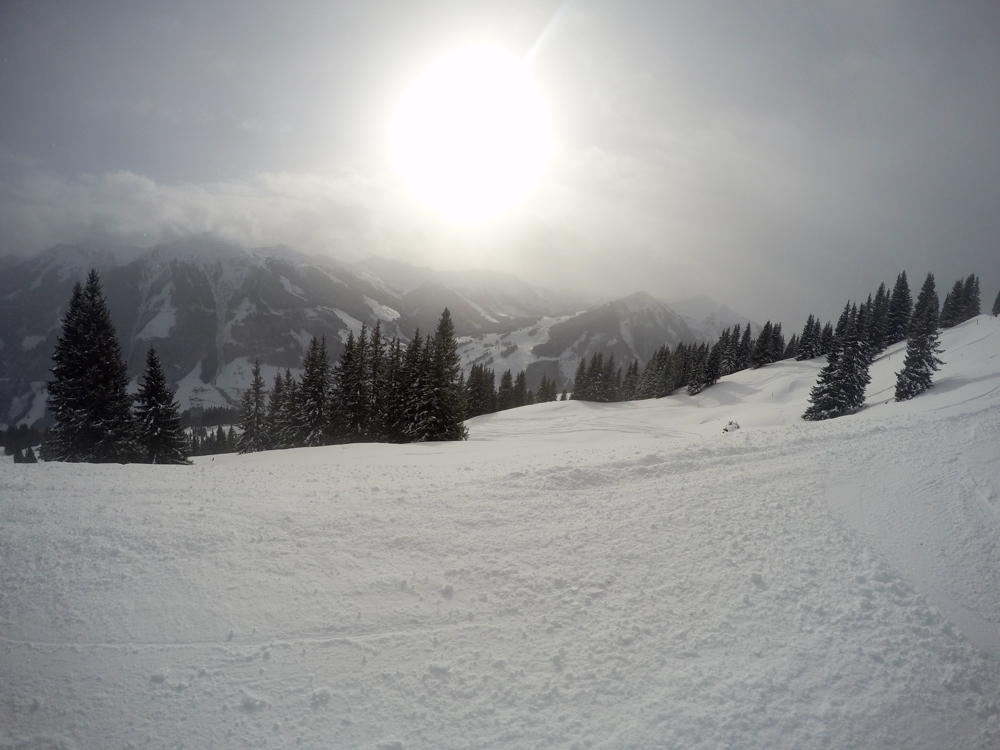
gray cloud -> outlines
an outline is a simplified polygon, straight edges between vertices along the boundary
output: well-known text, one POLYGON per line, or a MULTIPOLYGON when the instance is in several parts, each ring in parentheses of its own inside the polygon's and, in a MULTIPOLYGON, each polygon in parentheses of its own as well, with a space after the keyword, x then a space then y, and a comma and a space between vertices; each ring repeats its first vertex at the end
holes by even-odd
POLYGON ((560 3, 520 2, 349 3, 136 5, 5 4, 0 26, 5 58, 0 89, 0 211, 4 250, 23 250, 87 238, 164 239, 194 231, 214 231, 247 244, 285 243, 309 252, 329 252, 351 260, 372 252, 423 264, 506 269, 545 284, 609 297, 642 288, 665 297, 705 292, 758 319, 780 318, 796 328, 810 310, 833 317, 847 296, 861 297, 905 267, 915 278, 934 270, 943 286, 972 271, 981 273, 987 297, 1000 285, 1000 149, 1000 11, 994 3, 833 2, 803 3, 609 3, 581 0, 563 14, 532 65, 552 109, 559 139, 559 154, 535 194, 508 215, 483 227, 454 228, 426 214, 398 184, 385 163, 385 123, 402 89, 417 69, 444 52, 473 39, 493 41, 519 53, 530 49, 560 3))

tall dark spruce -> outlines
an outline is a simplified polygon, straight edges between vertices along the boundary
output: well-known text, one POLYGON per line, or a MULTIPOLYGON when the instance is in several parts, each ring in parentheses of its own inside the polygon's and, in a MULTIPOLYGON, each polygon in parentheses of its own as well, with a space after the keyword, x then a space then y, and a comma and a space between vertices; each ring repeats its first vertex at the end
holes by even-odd
POLYGON ((464 423, 465 404, 460 381, 461 370, 453 321, 449 309, 444 308, 435 333, 425 344, 426 379, 420 393, 421 403, 418 412, 418 420, 414 428, 415 441, 444 441, 465 439, 468 433, 464 423))
POLYGON ((1000 292, 998 292, 997 296, 992 308, 991 313, 994 317, 1000 315, 1000 292))
POLYGON ((863 331, 859 323, 860 318, 856 305, 847 305, 841 316, 841 321, 837 326, 843 331, 835 339, 831 350, 827 357, 827 365, 820 371, 817 383, 810 392, 810 404, 803 415, 803 419, 815 421, 838 417, 855 412, 863 407, 866 387, 870 381, 868 353, 863 340, 863 331))
POLYGON ((936 356, 941 351, 938 345, 939 306, 933 274, 928 274, 917 300, 913 315, 907 340, 907 348, 903 368, 897 375, 895 394, 896 401, 908 400, 922 393, 931 387, 933 374, 943 362, 936 356))
POLYGON ((138 441, 146 461, 156 464, 188 464, 190 445, 181 423, 180 408, 172 392, 168 389, 162 366, 154 348, 150 346, 146 358, 146 369, 139 383, 139 389, 135 399, 135 420, 138 441))
POLYGON ((128 462, 140 458, 132 410, 132 398, 127 392, 128 378, 120 347, 96 270, 91 270, 84 286, 77 284, 74 288, 68 310, 63 320, 63 329, 53 352, 53 379, 48 385, 48 407, 55 421, 43 450, 45 459, 76 462, 128 462))
MULTIPOLYGON (((269 425, 268 414, 267 393, 261 371, 259 360, 255 359, 252 371, 252 381, 249 389, 244 392, 241 402, 241 417, 240 421, 241 433, 238 438, 237 451, 242 454, 267 450, 272 444, 267 430, 269 425)), ((281 388, 281 382, 279 377, 276 381, 276 388, 281 388)))
POLYGON ((889 345, 903 341, 907 338, 912 310, 912 299, 905 270, 897 278, 888 305, 885 339, 885 344, 889 345))

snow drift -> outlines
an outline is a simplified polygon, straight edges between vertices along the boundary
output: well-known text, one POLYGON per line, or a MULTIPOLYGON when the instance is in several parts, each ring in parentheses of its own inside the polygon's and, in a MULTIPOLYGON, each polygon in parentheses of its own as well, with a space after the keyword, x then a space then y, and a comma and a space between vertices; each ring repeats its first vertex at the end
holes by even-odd
POLYGON ((0 464, 0 747, 725 748, 996 748, 1000 737, 1000 321, 982 316, 942 334, 945 364, 931 392, 904 404, 889 401, 903 346, 892 347, 873 365, 868 407, 856 416, 808 424, 799 420, 821 362, 783 362, 725 378, 701 394, 625 404, 548 403, 472 419, 468 443, 343 446, 199 459, 194 467, 0 464))

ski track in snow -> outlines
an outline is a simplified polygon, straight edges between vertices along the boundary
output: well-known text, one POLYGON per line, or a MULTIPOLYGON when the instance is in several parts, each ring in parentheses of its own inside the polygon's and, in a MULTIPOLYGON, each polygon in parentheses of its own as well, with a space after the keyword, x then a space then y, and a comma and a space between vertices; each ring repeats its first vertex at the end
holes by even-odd
POLYGON ((555 402, 475 419, 466 444, 342 446, 200 459, 191 467, 0 463, 0 748, 276 747, 447 748, 995 748, 1000 746, 1000 533, 1000 322, 982 317, 942 335, 947 363, 931 392, 906 404, 882 403, 903 352, 896 346, 873 366, 870 407, 856 416, 816 424, 797 420, 821 362, 782 363, 732 376, 702 394, 618 405, 555 402), (720 433, 731 418, 743 429, 720 433))

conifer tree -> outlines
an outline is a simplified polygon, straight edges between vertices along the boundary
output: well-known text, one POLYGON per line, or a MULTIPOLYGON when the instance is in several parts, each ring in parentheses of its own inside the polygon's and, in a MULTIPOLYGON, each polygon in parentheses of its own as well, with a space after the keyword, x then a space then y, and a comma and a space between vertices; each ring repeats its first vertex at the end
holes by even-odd
POLYGON ((399 442, 404 439, 402 418, 405 404, 405 387, 403 349, 400 340, 394 337, 389 346, 386 359, 385 414, 383 421, 384 439, 390 442, 399 442))
MULTIPOLYGON (((639 378, 639 365, 638 360, 634 360, 629 366, 623 379, 620 397, 621 401, 630 401, 635 399, 638 390, 639 378)), ((555 386, 554 381, 552 385, 554 395, 555 386)))
POLYGON ((750 356, 749 365, 752 369, 757 369, 769 363, 771 354, 773 330, 772 323, 768 320, 765 324, 755 343, 750 356))
POLYGON ((907 336, 912 308, 912 299, 905 270, 897 278, 890 300, 887 315, 886 338, 886 344, 890 345, 905 340, 907 336))
POLYGON ((237 447, 238 453, 242 454, 267 450, 270 444, 267 433, 268 423, 267 394, 258 359, 255 359, 252 371, 252 379, 250 387, 243 394, 241 401, 241 417, 240 421, 241 433, 238 438, 237 447))
POLYGON ((992 308, 991 313, 994 317, 1000 315, 1000 291, 998 293, 992 308))
POLYGON ((822 329, 820 339, 820 348, 819 355, 824 356, 828 355, 833 350, 835 338, 834 331, 832 323, 828 321, 822 329))
POLYGON ((797 356, 799 345, 799 339, 797 334, 793 333, 782 355, 781 359, 790 359, 797 356))
POLYGON ((264 433, 267 437, 267 449, 282 448, 280 436, 281 430, 280 417, 283 405, 284 395, 284 382, 279 371, 277 372, 269 395, 266 416, 264 433))
POLYGON ((970 275, 967 280, 966 298, 967 302, 966 319, 970 319, 981 314, 981 298, 979 277, 975 275, 970 275))
MULTIPOLYGON (((585 356, 581 356, 578 366, 575 373, 571 398, 573 400, 585 400, 585 396, 587 388, 586 379, 587 381, 587 364, 585 356)), ((498 400, 500 398, 498 390, 498 400)), ((501 380, 501 388, 503 383, 501 380)), ((501 406, 500 409, 505 408, 501 406)))
POLYGON ((424 408, 416 428, 417 440, 449 441, 466 439, 468 433, 464 423, 464 403, 460 380, 461 369, 454 326, 449 309, 445 308, 441 315, 434 336, 428 344, 429 358, 428 378, 424 394, 424 408))
POLYGON ((129 380, 115 331, 96 270, 90 270, 85 286, 75 285, 60 335, 53 354, 53 379, 48 385, 48 408, 56 421, 43 448, 45 459, 76 462, 125 462, 134 460, 140 456, 132 412, 132 398, 126 391, 129 380))
POLYGON ((471 367, 469 378, 466 384, 466 411, 467 419, 496 411, 496 395, 494 382, 495 378, 494 372, 483 364, 475 364, 471 367))
POLYGON ((386 403, 386 345, 385 340, 381 333, 381 321, 377 321, 370 333, 367 349, 367 361, 365 365, 365 391, 368 402, 367 436, 372 440, 382 440, 385 430, 385 423, 388 416, 385 411, 386 403))
POLYGON ((782 326, 780 322, 773 325, 771 335, 770 344, 768 352, 768 363, 780 361, 783 357, 786 346, 786 343, 782 331, 782 326))
POLYGON ((735 372, 748 368, 750 365, 750 359, 754 344, 749 320, 743 331, 742 337, 740 342, 737 365, 735 372))
POLYGON ((869 326, 865 337, 872 353, 873 358, 878 356, 886 347, 886 336, 888 324, 888 312, 890 299, 884 282, 879 286, 872 304, 869 326))
POLYGON ((938 301, 933 274, 929 273, 919 294, 912 318, 907 343, 907 347, 903 368, 897 375, 895 394, 896 401, 903 401, 915 397, 931 387, 933 374, 943 362, 936 356, 941 351, 938 345, 938 328, 939 318, 938 301))
POLYGON ((140 381, 135 403, 135 419, 138 441, 146 461, 156 464, 187 464, 189 445, 182 426, 178 404, 168 389, 162 366, 154 348, 150 347, 146 357, 146 369, 140 381))
POLYGON ((965 288, 961 279, 958 279, 954 284, 950 292, 946 294, 945 299, 941 307, 939 322, 940 327, 945 328, 950 328, 965 320, 964 314, 966 305, 965 302, 965 288))
POLYGON ((858 307, 849 305, 845 308, 846 318, 842 335, 835 338, 833 348, 827 358, 827 364, 820 372, 817 383, 810 392, 810 404, 803 416, 807 420, 822 420, 852 413, 863 407, 866 387, 870 381, 868 358, 862 345, 863 331, 859 325, 858 307))
POLYGON ((402 386, 398 398, 398 406, 401 416, 398 432, 401 441, 411 441, 417 438, 416 430, 422 407, 422 397, 426 376, 425 365, 426 359, 424 351, 430 344, 429 339, 425 345, 418 329, 403 355, 402 377, 401 375, 402 386))
POLYGON ((330 428, 330 368, 324 335, 320 338, 312 338, 303 359, 303 372, 299 383, 297 411, 298 445, 311 447, 324 445, 329 442, 330 428))
POLYGON ((286 368, 283 383, 283 394, 277 421, 278 430, 272 436, 276 447, 284 449, 299 447, 299 389, 297 381, 292 375, 290 370, 286 368))
POLYGON ((615 366, 614 354, 612 353, 604 363, 600 370, 599 383, 595 397, 595 401, 606 403, 617 401, 621 383, 621 370, 615 366))
MULTIPOLYGON (((515 407, 514 384, 514 379, 509 369, 502 374, 499 386, 497 390, 497 410, 502 411, 515 407)), ((577 390, 574 389, 574 395, 577 390)))
POLYGON ((514 380, 513 393, 513 407, 518 407, 523 406, 528 404, 528 392, 525 371, 523 370, 518 373, 514 380))

